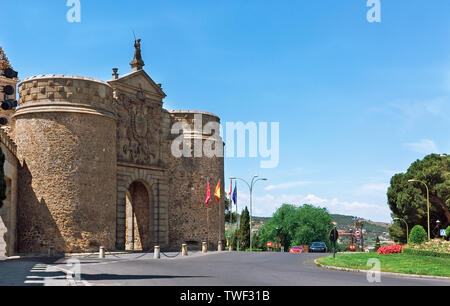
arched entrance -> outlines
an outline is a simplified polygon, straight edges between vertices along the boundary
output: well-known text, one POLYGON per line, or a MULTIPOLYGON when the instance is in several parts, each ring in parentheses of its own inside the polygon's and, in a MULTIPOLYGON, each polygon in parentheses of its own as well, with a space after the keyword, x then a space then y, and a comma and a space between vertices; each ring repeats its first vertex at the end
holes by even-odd
POLYGON ((125 232, 125 250, 149 250, 150 246, 150 198, 149 193, 145 185, 141 182, 135 181, 129 187, 126 194, 126 209, 125 232))

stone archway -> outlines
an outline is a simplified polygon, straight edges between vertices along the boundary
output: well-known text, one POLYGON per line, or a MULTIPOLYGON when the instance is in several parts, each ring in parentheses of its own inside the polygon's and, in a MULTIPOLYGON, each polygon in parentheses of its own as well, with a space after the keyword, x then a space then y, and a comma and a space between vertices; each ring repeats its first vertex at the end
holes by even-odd
POLYGON ((143 183, 139 181, 134 181, 129 187, 126 193, 126 206, 125 210, 126 214, 125 223, 125 250, 132 250, 141 251, 150 249, 151 233, 150 229, 151 219, 151 199, 149 191, 143 183))

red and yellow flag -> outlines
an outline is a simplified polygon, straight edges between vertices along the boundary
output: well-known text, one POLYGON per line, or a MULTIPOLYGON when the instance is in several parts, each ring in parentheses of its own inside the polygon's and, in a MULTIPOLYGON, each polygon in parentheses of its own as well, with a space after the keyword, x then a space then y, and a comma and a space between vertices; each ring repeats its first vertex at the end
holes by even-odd
POLYGON ((221 198, 221 182, 220 179, 217 185, 215 190, 214 195, 216 197, 216 201, 219 202, 221 198))

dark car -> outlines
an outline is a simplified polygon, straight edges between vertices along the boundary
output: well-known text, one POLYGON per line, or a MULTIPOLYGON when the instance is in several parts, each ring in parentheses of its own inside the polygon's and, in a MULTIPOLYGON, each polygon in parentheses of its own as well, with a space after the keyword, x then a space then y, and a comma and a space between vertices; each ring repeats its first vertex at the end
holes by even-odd
POLYGON ((318 252, 326 253, 327 251, 327 247, 325 243, 323 242, 313 242, 310 246, 309 248, 309 252, 313 253, 318 252))

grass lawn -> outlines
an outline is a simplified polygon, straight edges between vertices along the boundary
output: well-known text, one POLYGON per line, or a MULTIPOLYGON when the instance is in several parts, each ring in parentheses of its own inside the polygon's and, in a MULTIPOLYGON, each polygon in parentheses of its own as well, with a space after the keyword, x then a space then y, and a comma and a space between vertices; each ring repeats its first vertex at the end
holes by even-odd
POLYGON ((327 266, 333 266, 357 269, 366 270, 372 269, 367 264, 368 260, 372 258, 376 258, 380 260, 381 264, 381 271, 386 272, 390 272, 410 274, 424 275, 443 276, 450 277, 450 258, 442 258, 427 256, 423 256, 404 254, 379 255, 376 253, 366 253, 362 254, 337 254, 335 260, 331 255, 318 260, 319 263, 327 266))

